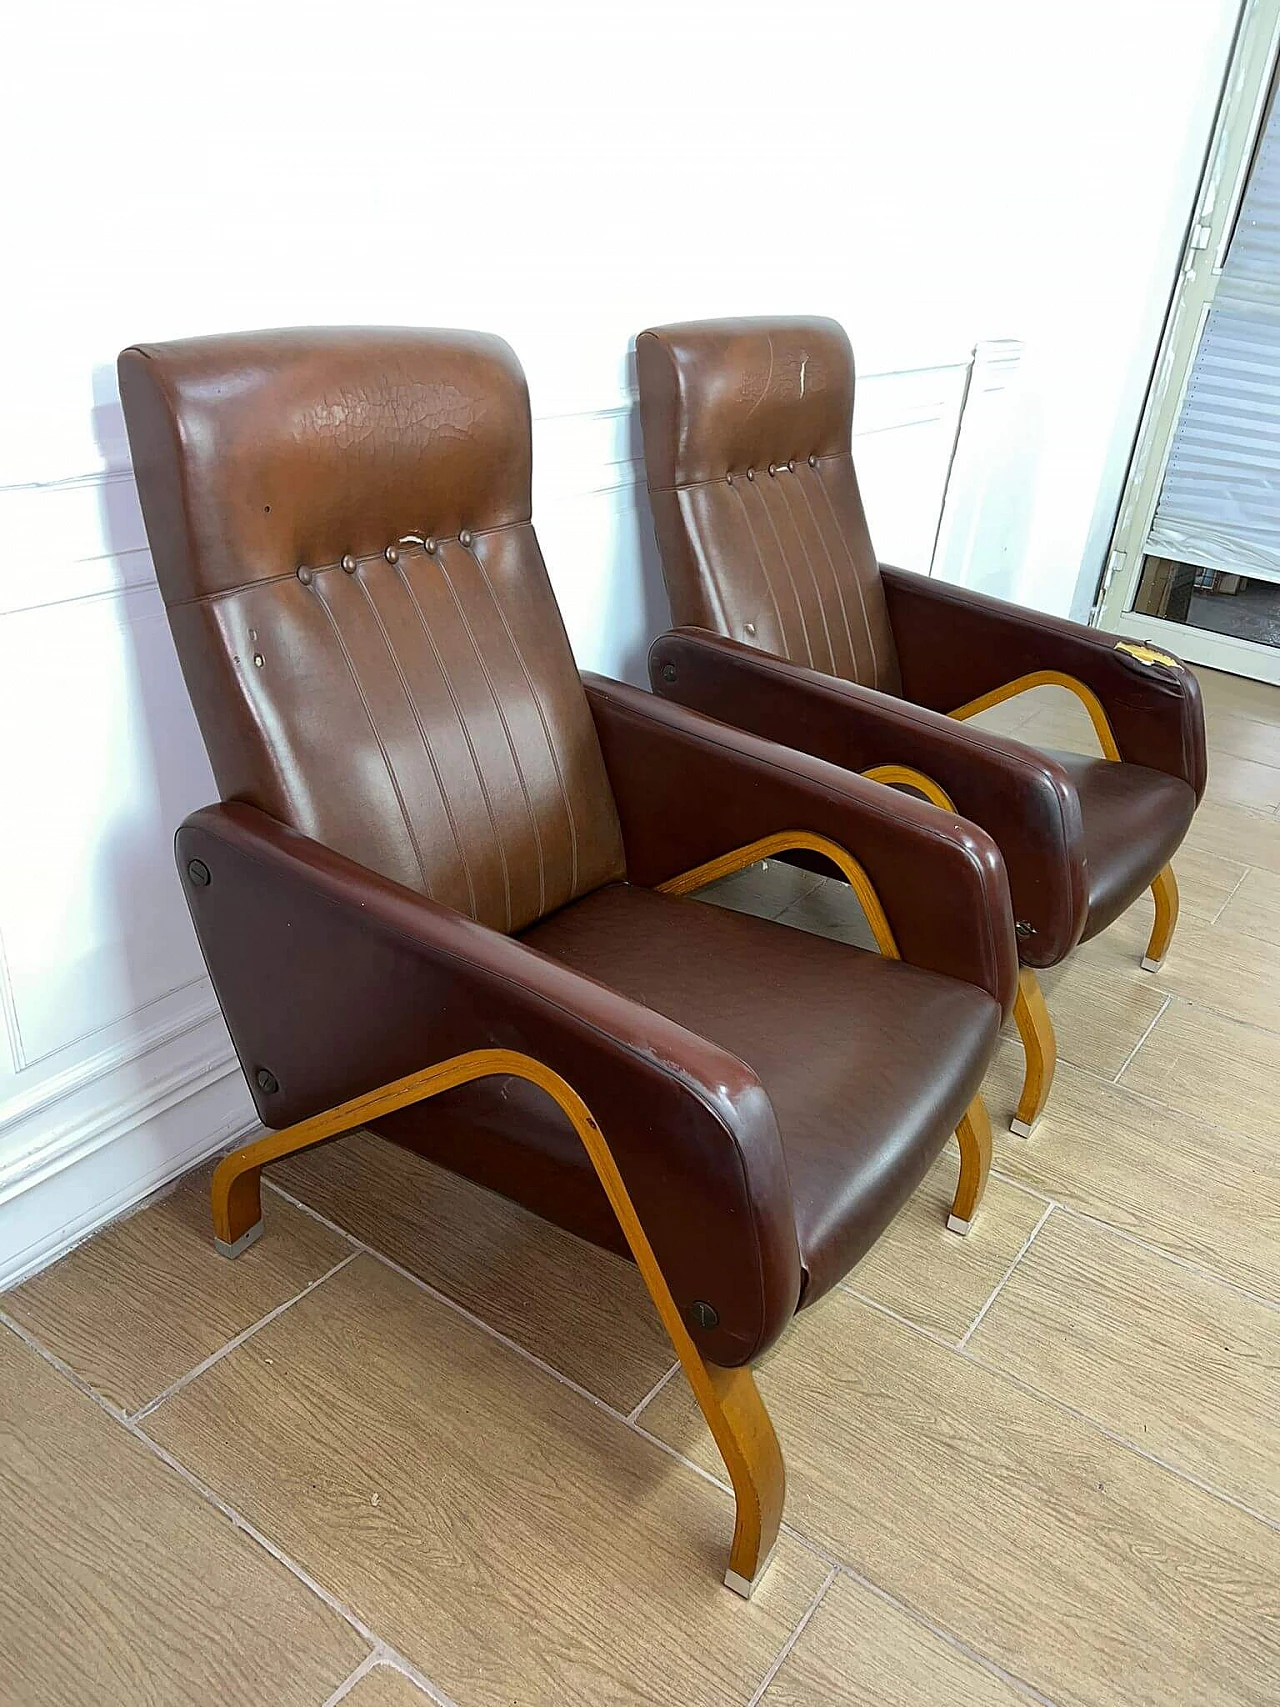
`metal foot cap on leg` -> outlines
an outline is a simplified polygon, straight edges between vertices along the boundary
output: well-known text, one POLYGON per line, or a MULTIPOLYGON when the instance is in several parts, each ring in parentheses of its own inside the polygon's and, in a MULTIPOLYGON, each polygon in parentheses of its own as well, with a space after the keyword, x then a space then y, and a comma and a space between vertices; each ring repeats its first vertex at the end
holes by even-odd
POLYGON ((214 1241, 215 1247, 219 1254, 228 1259, 235 1259, 256 1242, 263 1232, 264 1221, 260 1219, 234 1242, 223 1241, 215 1235, 214 1241))
POLYGON ((1039 1127, 1040 1119, 1038 1115, 1032 1122, 1026 1123, 1016 1118, 1010 1120, 1010 1130, 1016 1135, 1025 1139, 1031 1138, 1039 1127))
POLYGON ((1151 972, 1155 972, 1159 970, 1163 963, 1163 957, 1158 959, 1144 956, 1141 962, 1142 969, 1151 972))
POLYGON ((725 1575, 725 1585, 740 1597, 749 1600, 767 1573, 773 1561, 776 1547, 771 1549, 763 1562, 757 1570, 754 1577, 750 1579, 745 1578, 731 1568, 727 1569, 725 1575))
POLYGON ((973 1224, 972 1219, 966 1219, 949 1212, 947 1219, 947 1230, 960 1235, 967 1235, 973 1224))

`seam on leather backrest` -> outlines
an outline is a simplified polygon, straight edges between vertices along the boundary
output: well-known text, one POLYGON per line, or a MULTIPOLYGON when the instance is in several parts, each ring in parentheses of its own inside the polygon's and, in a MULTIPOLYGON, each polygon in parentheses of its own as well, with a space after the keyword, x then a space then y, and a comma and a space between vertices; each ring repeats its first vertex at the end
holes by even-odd
POLYGON ((861 673, 840 576, 835 564, 825 532, 818 519, 805 482, 801 479, 799 488, 828 561, 839 602, 849 648, 849 668, 853 678, 857 679, 861 673))
POLYGON ((380 751, 418 866, 424 889, 430 896, 430 885, 420 846, 410 818, 400 785, 381 733, 336 619, 317 583, 313 582, 315 596, 329 623, 340 652, 362 705, 372 733, 380 751))
MULTIPOLYGON (((186 599, 166 601, 166 609, 170 610, 189 605, 213 602, 243 592, 285 581, 296 577, 296 567, 267 576, 258 577, 230 586, 195 595, 186 599)), ((471 530, 474 538, 532 526, 528 518, 487 528, 471 530)), ((308 565, 316 574, 341 567, 341 558, 325 564, 308 565)), ((384 554, 375 551, 357 559, 357 563, 377 560, 384 554)), ((456 541, 456 536, 442 536, 441 543, 456 541)))
MULTIPOLYGON (((661 485, 647 480, 647 489, 652 492, 663 492, 667 491, 678 492, 708 486, 716 486, 724 483, 724 476, 710 476, 704 479, 695 481, 676 481, 669 485, 661 485)), ((832 461, 851 460, 851 452, 833 452, 815 456, 815 463, 819 464, 832 461)))
POLYGON ((521 648, 479 553, 473 547, 469 548, 524 678, 540 722, 564 807, 570 833, 571 851, 570 894, 576 896, 578 892, 579 864, 579 842, 575 816, 569 791, 566 785, 559 756, 539 690, 528 667, 521 648))
MULTIPOLYGON (((442 550, 436 557, 441 578, 456 608, 487 687, 510 752, 532 831, 537 863, 539 904, 537 916, 541 917, 546 911, 546 874, 541 832, 517 749, 500 696, 496 688, 486 659, 476 637, 464 605, 445 567, 442 550)), ((501 820, 496 828, 499 840, 503 841, 501 820)), ((509 915, 507 928, 512 929, 512 921, 509 915)))
POLYGON ((788 469, 785 481, 779 476, 772 477, 769 489, 761 483, 761 495, 781 553, 785 551, 767 496, 768 489, 778 492, 793 534, 802 554, 814 592, 816 604, 827 646, 831 673, 837 673, 837 663, 826 608, 826 604, 809 550, 800 531, 786 493, 786 480, 794 478, 788 469))
MULTIPOLYGON (((792 649, 782 617, 775 587, 761 550, 755 528, 752 522, 739 484, 735 482, 731 489, 736 493, 745 524, 751 537, 757 560, 779 624, 780 637, 789 655, 792 649)), ((812 666, 812 652, 809 642, 807 626, 797 601, 797 609, 810 668, 812 666)), ((793 596, 795 591, 793 582, 792 586, 793 596)))
POLYGON ((423 744, 423 748, 437 785, 461 864, 468 894, 469 912, 473 918, 478 917, 478 902, 469 859, 459 829, 451 800, 416 703, 385 623, 364 577, 355 576, 381 634, 390 660, 423 744))
POLYGON ((449 697, 476 774, 479 789, 484 802, 499 860, 504 892, 505 931, 510 931, 513 917, 510 877, 504 844, 499 830, 497 817, 485 778, 452 680, 408 575, 397 564, 396 568, 413 606, 449 697))
POLYGON ((878 690, 879 676, 879 663, 860 575, 845 533, 840 524, 829 492, 819 470, 815 470, 818 476, 817 483, 822 492, 837 536, 840 540, 849 563, 851 575, 858 597, 866 630, 872 668, 872 680, 869 686, 878 690))

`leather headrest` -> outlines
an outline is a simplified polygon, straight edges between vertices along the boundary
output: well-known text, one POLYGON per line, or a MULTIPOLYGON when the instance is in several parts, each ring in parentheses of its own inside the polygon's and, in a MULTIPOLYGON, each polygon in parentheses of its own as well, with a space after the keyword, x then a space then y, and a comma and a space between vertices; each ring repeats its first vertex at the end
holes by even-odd
POLYGON ((641 415, 649 484, 655 489, 723 479, 727 473, 815 456, 847 454, 850 448, 854 385, 853 355, 847 335, 838 323, 824 317, 722 319, 675 324, 643 331, 636 340, 641 415))
POLYGON ((161 588, 168 605, 293 571, 381 551, 409 532, 450 538, 464 528, 478 532, 530 519, 530 408, 523 373, 510 347, 499 338, 474 332, 392 328, 322 328, 250 332, 131 347, 119 357, 119 378, 135 473, 161 588))

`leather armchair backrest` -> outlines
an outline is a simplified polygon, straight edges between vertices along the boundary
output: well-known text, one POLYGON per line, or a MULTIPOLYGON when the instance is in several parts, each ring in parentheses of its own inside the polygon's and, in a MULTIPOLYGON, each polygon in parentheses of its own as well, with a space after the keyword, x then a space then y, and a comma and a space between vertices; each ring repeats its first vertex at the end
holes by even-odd
POLYGON ((855 369, 847 335, 832 319, 799 318, 710 320, 657 327, 639 334, 636 344, 645 463, 660 551, 675 624, 703 627, 830 674, 889 692, 901 691, 898 663, 876 558, 871 544, 850 451, 855 369))
POLYGON ((494 927, 511 932, 622 873, 623 857, 615 807, 585 697, 531 523, 531 434, 527 387, 512 350, 500 339, 475 333, 408 329, 319 329, 258 332, 133 347, 119 357, 121 393, 151 550, 182 666, 223 798, 246 801, 361 864, 494 927))

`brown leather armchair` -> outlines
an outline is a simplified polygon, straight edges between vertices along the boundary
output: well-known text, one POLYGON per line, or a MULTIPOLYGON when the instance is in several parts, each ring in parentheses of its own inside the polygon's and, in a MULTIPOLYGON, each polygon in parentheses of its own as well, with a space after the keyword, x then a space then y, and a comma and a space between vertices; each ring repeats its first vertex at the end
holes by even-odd
POLYGON ((225 802, 196 812, 177 832, 177 861, 201 946, 259 1114, 271 1131, 220 1163, 212 1191, 218 1248, 233 1257, 261 1233, 260 1170, 275 1158, 363 1125, 637 1262, 726 1461, 739 1501, 728 1582, 747 1593, 766 1563, 783 1510, 783 1461, 747 1365, 869 1249, 956 1128, 963 1166, 953 1217, 971 1220, 989 1167, 990 1133, 977 1090, 1017 978, 1006 878, 993 840, 962 820, 618 683, 578 676, 530 521, 530 417, 523 374, 506 344, 477 334, 395 329, 264 332, 132 348, 120 356, 121 391, 150 542, 184 672, 225 802), (824 852, 865 894, 880 931, 880 956, 680 897, 718 873, 792 846, 824 852))
POLYGON ((1177 917, 1178 892, 1169 860, 1184 837, 1206 783, 1204 719, 1196 677, 1167 654, 876 562, 850 451, 855 368, 847 335, 834 320, 787 318, 709 320, 650 329, 636 338, 640 406, 649 489, 675 628, 653 644, 649 672, 657 694, 962 813, 992 833, 1008 867, 1022 970, 1014 1011, 1028 1064, 1012 1130, 1029 1137, 1048 1097, 1056 1061, 1054 1033, 1034 969, 1050 967, 1115 920, 1150 885, 1157 912, 1143 967, 1155 971, 1165 955, 1177 917), (1103 758, 1041 751, 964 724, 964 720, 1025 690, 1057 683, 1077 695, 1090 713, 1103 758))

